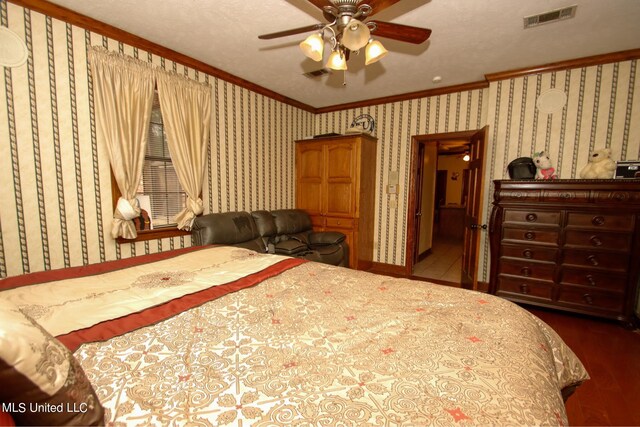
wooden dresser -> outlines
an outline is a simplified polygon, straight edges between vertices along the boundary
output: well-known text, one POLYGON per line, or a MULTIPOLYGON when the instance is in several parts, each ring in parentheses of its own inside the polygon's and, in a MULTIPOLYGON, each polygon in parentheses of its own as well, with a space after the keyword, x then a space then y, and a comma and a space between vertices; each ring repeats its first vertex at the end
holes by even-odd
POLYGON ((530 181, 495 180, 494 204, 490 225, 491 261, 490 293, 518 302, 619 320, 629 326, 635 321, 635 311, 640 273, 640 180, 580 180, 530 181))
POLYGON ((376 139, 367 135, 347 135, 296 141, 296 207, 308 212, 317 231, 340 231, 346 235, 349 248, 349 267, 356 269, 370 269, 373 256, 373 239, 376 161, 376 139))

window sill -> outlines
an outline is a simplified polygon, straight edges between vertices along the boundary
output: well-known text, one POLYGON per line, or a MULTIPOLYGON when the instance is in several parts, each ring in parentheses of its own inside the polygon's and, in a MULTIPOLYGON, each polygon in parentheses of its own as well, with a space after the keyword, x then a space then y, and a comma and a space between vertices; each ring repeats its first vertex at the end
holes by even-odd
POLYGON ((150 230, 139 230, 136 238, 132 239, 127 239, 120 237, 116 238, 117 243, 122 244, 151 240, 181 236, 190 235, 191 233, 190 231, 180 230, 175 227, 168 227, 166 228, 150 230))

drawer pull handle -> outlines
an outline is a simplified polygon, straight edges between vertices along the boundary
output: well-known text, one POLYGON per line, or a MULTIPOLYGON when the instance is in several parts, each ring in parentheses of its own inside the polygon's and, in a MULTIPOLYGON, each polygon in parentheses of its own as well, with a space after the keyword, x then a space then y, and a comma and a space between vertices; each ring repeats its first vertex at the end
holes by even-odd
POLYGON ((602 246, 603 242, 602 241, 599 237, 594 235, 595 236, 591 236, 590 241, 591 242, 593 246, 602 246))
POLYGON ((598 266, 599 264, 598 260, 596 256, 597 255, 589 255, 587 258, 587 260, 590 264, 594 266, 598 266))
POLYGON ((531 276, 531 269, 528 267, 525 267, 521 268, 521 274, 526 277, 527 277, 531 276))
POLYGON ((537 215, 534 213, 530 213, 526 215, 526 221, 530 222, 534 222, 537 221, 537 215))
POLYGON ((522 253, 525 258, 529 259, 533 258, 533 251, 529 249, 527 249, 522 252, 522 253))
POLYGON ((604 217, 602 216, 596 216, 592 218, 592 224, 596 226, 599 226, 604 225, 605 221, 604 217))
POLYGON ((536 235, 535 234, 534 232, 530 231, 529 231, 525 233, 524 237, 528 240, 534 240, 536 235))
POLYGON ((584 294, 583 297, 583 299, 587 304, 592 305, 593 303, 593 299, 591 295, 589 294, 584 294))
POLYGON ((521 293, 526 294, 530 293, 529 292, 529 288, 527 284, 522 284, 521 283, 520 288, 521 293))
POLYGON ((594 286, 596 286, 596 282, 593 276, 589 274, 587 276, 586 274, 586 279, 589 285, 594 286))

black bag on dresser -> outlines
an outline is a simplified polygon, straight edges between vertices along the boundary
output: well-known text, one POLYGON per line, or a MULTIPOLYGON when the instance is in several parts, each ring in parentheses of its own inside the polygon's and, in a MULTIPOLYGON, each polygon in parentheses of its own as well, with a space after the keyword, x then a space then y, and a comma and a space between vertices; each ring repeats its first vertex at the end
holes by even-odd
POLYGON ((508 170, 509 177, 516 180, 529 179, 534 179, 535 177, 537 168, 532 158, 528 157, 520 157, 510 162, 507 168, 508 170))

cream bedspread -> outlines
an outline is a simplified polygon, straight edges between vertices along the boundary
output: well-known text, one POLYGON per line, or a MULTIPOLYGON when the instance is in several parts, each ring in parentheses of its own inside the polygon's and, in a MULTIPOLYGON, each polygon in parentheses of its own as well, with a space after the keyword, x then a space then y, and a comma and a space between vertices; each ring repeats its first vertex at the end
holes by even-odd
MULTIPOLYGON (((489 295, 420 282, 392 278, 315 263, 304 263, 250 287, 221 297, 163 321, 102 342, 86 343, 75 352, 106 410, 106 421, 115 425, 234 425, 241 426, 306 425, 322 426, 353 425, 380 426, 410 425, 567 425, 561 389, 589 378, 580 362, 553 331, 540 320, 510 302, 489 295)), ((255 261, 254 266, 275 255, 261 255, 235 248, 212 248, 219 257, 255 261)), ((177 263, 174 270, 163 270, 163 277, 190 274, 177 263)), ((131 274, 127 280, 134 284, 141 278, 131 274)))

